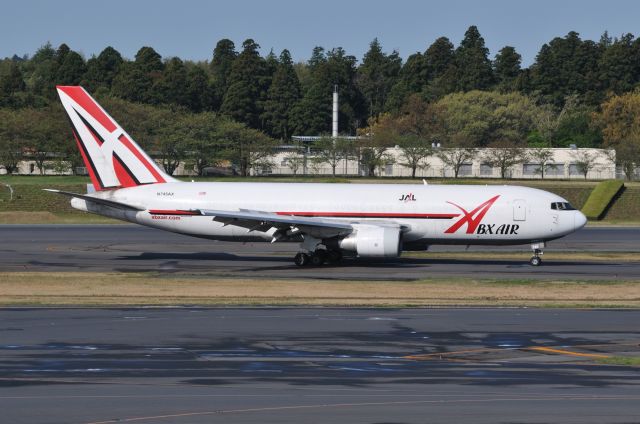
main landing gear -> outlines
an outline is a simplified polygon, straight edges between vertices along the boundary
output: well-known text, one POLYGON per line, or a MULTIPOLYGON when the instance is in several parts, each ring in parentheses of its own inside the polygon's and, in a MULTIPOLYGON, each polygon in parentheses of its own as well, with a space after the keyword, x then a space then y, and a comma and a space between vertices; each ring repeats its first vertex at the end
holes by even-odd
POLYGON ((545 247, 545 243, 543 242, 539 242, 541 243, 533 243, 531 246, 532 252, 533 250, 533 255, 530 260, 530 264, 533 266, 539 266, 542 264, 542 260, 540 256, 543 255, 543 248, 545 247))
POLYGON ((306 253, 302 252, 297 253, 294 258, 294 263, 298 266, 305 266, 309 265, 314 266, 320 266, 326 263, 331 264, 339 263, 342 259, 342 254, 338 251, 330 250, 318 249, 313 252, 306 253))
POLYGON ((342 254, 340 250, 328 248, 326 244, 323 243, 323 240, 312 237, 308 235, 305 235, 300 247, 301 247, 302 251, 296 254, 294 258, 294 263, 298 266, 320 266, 326 263, 333 264, 340 262, 342 259, 342 254))

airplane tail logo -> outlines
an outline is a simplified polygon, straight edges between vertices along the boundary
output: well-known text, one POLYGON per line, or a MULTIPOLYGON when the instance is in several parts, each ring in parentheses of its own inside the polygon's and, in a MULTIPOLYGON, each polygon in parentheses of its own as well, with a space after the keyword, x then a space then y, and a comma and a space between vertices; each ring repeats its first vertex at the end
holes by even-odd
POLYGON ((103 108, 80 86, 57 86, 57 90, 63 106, 71 122, 73 133, 95 189, 100 190, 167 182, 176 180, 165 173, 137 144, 103 108))
POLYGON ((446 230, 445 233, 454 233, 460 229, 465 224, 467 224, 466 234, 473 234, 484 217, 493 204, 500 196, 497 195, 481 204, 469 212, 460 206, 452 202, 446 202, 460 209, 463 215, 458 221, 446 230))

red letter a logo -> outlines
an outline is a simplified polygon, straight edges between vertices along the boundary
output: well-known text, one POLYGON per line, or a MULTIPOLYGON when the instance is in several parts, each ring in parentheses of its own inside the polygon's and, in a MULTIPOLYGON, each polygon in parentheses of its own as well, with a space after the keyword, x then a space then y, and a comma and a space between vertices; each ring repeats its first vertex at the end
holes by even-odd
POLYGON ((468 213, 464 208, 452 202, 446 202, 453 205, 462 211, 463 217, 444 232, 446 233, 454 233, 462 227, 466 222, 467 226, 466 234, 473 234, 483 218, 493 204, 500 196, 498 195, 483 203, 468 213))

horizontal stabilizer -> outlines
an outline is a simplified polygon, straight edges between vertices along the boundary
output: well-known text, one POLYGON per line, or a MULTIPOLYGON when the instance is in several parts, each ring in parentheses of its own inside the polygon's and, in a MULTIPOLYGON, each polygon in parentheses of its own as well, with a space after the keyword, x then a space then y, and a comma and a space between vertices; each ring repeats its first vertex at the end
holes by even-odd
POLYGON ((146 209, 111 200, 104 199, 91 196, 69 192, 53 189, 43 189, 46 191, 80 199, 97 204, 111 207, 123 210, 136 211, 142 211, 146 209))

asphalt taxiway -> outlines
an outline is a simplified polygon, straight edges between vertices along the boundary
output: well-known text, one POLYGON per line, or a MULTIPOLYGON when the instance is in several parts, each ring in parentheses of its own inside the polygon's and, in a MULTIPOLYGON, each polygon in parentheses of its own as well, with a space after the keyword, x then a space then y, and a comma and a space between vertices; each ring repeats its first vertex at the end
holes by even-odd
POLYGON ((348 260, 338 265, 315 268, 298 268, 291 262, 298 245, 290 243, 235 243, 204 240, 133 225, 1 225, 0 230, 0 271, 90 271, 189 273, 236 277, 351 279, 387 280, 391 279, 412 280, 433 276, 469 276, 493 278, 554 278, 606 280, 611 279, 640 279, 640 261, 598 261, 553 259, 553 251, 592 252, 640 252, 640 227, 587 228, 548 244, 542 267, 531 267, 528 263, 530 252, 529 246, 490 247, 482 246, 433 246, 429 252, 492 251, 496 253, 493 259, 465 259, 430 258, 427 252, 422 258, 403 257, 392 260, 348 260), (522 253, 522 259, 501 259, 499 252, 522 253))
POLYGON ((20 309, 0 309, 0 421, 10 423, 341 423, 631 423, 640 420, 640 373, 637 367, 602 364, 603 358, 640 355, 640 310, 451 309, 212 308, 72 309, 20 309))

